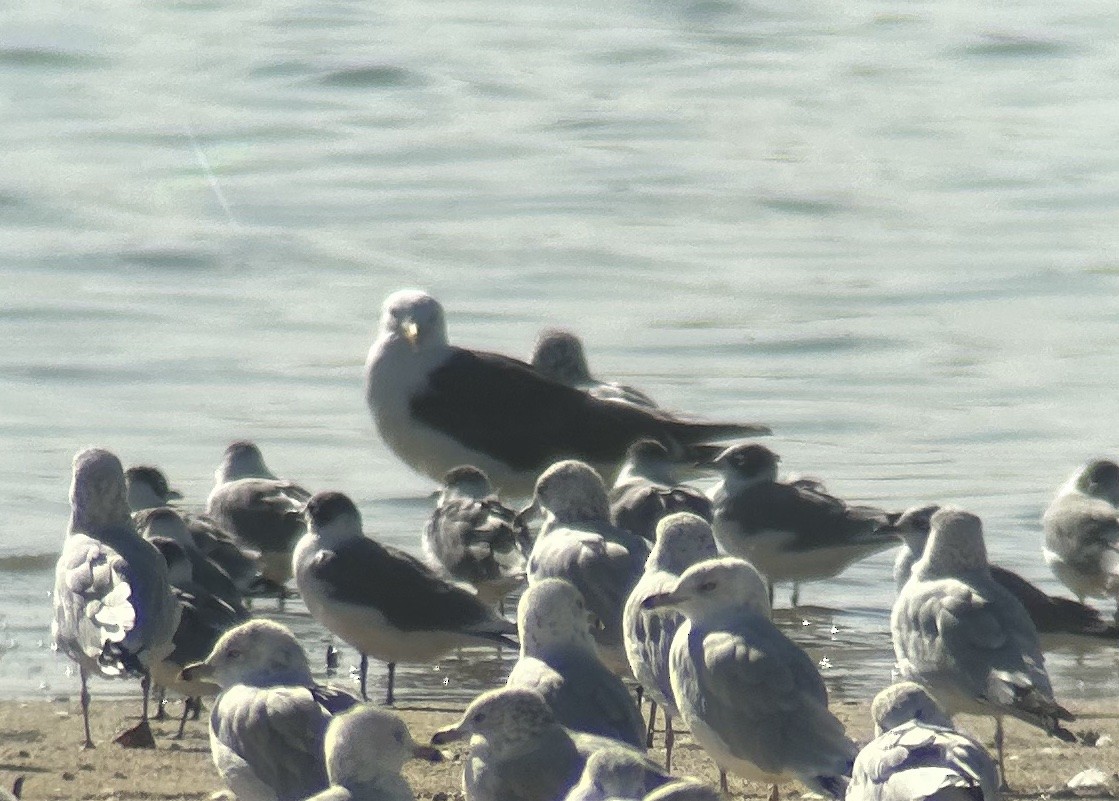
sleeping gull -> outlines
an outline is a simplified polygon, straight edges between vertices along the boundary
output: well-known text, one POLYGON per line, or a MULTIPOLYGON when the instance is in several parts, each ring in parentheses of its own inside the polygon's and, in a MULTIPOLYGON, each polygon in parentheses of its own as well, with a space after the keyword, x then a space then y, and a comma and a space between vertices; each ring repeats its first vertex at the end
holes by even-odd
POLYGON ((648 597, 670 590, 688 567, 701 561, 716 558, 718 554, 710 525, 702 519, 684 511, 664 518, 657 527, 657 539, 645 565, 644 573, 629 596, 624 608, 623 628, 627 658, 633 674, 652 702, 649 721, 647 745, 651 744, 657 704, 663 708, 665 720, 665 768, 670 771, 674 740, 673 719, 680 716, 673 694, 670 673, 670 656, 675 633, 685 620, 680 613, 667 609, 646 609, 642 606, 648 597))
POLYGON ((544 578, 562 578, 573 584, 582 595, 589 609, 598 617, 599 625, 593 632, 601 659, 614 672, 624 676, 630 674, 622 633, 622 614, 626 599, 642 574, 649 551, 649 541, 610 524, 606 491, 601 478, 590 466, 574 459, 553 464, 538 478, 532 503, 518 514, 523 519, 543 512, 545 518, 529 558, 528 577, 530 585, 544 578))
POLYGON ((212 759, 222 779, 239 801, 294 801, 328 788, 323 752, 324 735, 331 716, 353 707, 359 700, 345 691, 314 683, 306 655, 292 633, 284 625, 260 618, 242 624, 224 634, 204 661, 187 666, 182 672, 184 681, 214 681, 222 688, 210 715, 210 742, 212 759))
MULTIPOLYGON (((1021 602, 1043 639, 1048 635, 1079 635, 1115 639, 1119 638, 1119 627, 1105 623, 1097 610, 1071 599, 1054 596, 1050 596, 1018 574, 993 564, 989 565, 992 578, 1011 593, 1021 602)), ((923 553, 929 534, 931 517, 940 507, 936 505, 909 508, 893 526, 903 542, 895 559, 894 572, 895 583, 899 591, 911 574, 912 567, 923 553)))
POLYGON ((169 584, 166 564, 155 547, 141 538, 134 527, 126 497, 124 471, 118 457, 103 449, 86 449, 75 455, 70 493, 71 512, 68 531, 56 569, 53 598, 54 612, 51 629, 54 646, 79 665, 85 748, 94 748, 90 735, 88 678, 92 675, 114 678, 136 675, 142 676, 143 710, 140 724, 117 737, 117 742, 127 746, 154 747, 148 716, 151 665, 170 653, 180 611, 169 584))
POLYGON ((395 663, 400 662, 428 662, 455 648, 488 644, 517 645, 508 637, 516 628, 467 590, 440 577, 423 562, 402 551, 381 544, 363 534, 360 513, 348 497, 338 492, 319 492, 306 506, 307 532, 299 541, 292 556, 297 586, 311 615, 323 626, 362 653, 361 688, 365 698, 367 661, 370 656, 388 663, 387 704, 393 704, 395 663))
POLYGON ((977 741, 956 731, 943 711, 920 685, 902 681, 883 690, 873 699, 872 712, 877 736, 861 750, 856 759, 846 797, 847 801, 994 801, 998 798, 996 768, 989 754, 977 741))
POLYGON ((579 781, 564 797, 562 801, 640 801, 645 797, 647 762, 630 750, 618 748, 605 748, 594 753, 588 758, 579 781))
POLYGON ((701 491, 679 484, 675 475, 675 467, 665 447, 655 440, 642 439, 632 444, 627 451, 623 466, 609 494, 611 519, 614 524, 651 541, 655 540, 657 524, 664 517, 674 512, 691 512, 710 522, 713 518, 712 503, 701 491))
POLYGON ((505 356, 450 346, 442 307, 430 294, 404 289, 387 297, 383 305, 378 335, 370 350, 366 364, 366 399, 380 435, 393 452, 416 472, 437 480, 456 465, 471 464, 483 470, 505 494, 528 494, 537 475, 556 459, 576 457, 612 472, 632 442, 647 436, 659 440, 682 459, 687 458, 689 445, 738 436, 770 433, 766 426, 694 422, 677 418, 668 413, 605 401, 541 376, 527 363, 505 356))
POLYGON ((503 603, 504 596, 525 582, 525 557, 521 549, 527 538, 527 529, 516 520, 515 513, 499 501, 489 480, 482 471, 470 466, 460 466, 446 473, 436 507, 423 530, 422 541, 423 549, 429 563, 455 580, 468 582, 476 588, 480 599, 491 605, 503 603))
POLYGON ((644 608, 674 607, 688 618, 675 634, 671 654, 671 681, 676 704, 693 737, 721 767, 750 780, 774 784, 770 798, 777 798, 777 783, 794 776, 812 790, 841 799, 857 748, 846 735, 842 723, 829 711, 825 685, 812 659, 773 625, 764 581, 754 567, 739 558, 727 557, 700 562, 688 568, 669 591, 646 598, 644 608))
POLYGON ((1039 644, 1037 631, 1021 603, 990 576, 980 518, 962 510, 946 506, 935 513, 931 520, 931 533, 921 559, 913 566, 912 575, 899 593, 891 614, 892 637, 900 677, 924 684, 951 715, 962 713, 996 717, 995 740, 1003 789, 1007 787, 1003 756, 1003 716, 1011 715, 1069 742, 1076 739, 1058 723, 1075 718, 1055 701, 1039 644))
MULTIPOLYGON (((554 801, 561 798, 575 786, 590 755, 606 748, 628 748, 623 744, 605 737, 567 730, 556 721, 554 713, 539 693, 527 688, 503 688, 482 693, 470 703, 457 724, 435 733, 431 745, 442 745, 470 737, 470 751, 464 760, 463 787, 467 801, 554 801)), ((636 749, 631 749, 636 758, 644 761, 646 789, 652 789, 665 782, 666 777, 636 749)))
POLYGON ((1061 489, 1044 514, 1043 523, 1045 534, 1044 557, 1055 575, 1083 602, 1089 596, 1116 600, 1116 622, 1119 623, 1119 465, 1109 460, 1095 460, 1080 468, 1061 489))
POLYGON ((798 583, 835 577, 854 562, 896 545, 896 539, 888 528, 890 517, 885 511, 869 506, 852 506, 818 489, 818 482, 780 482, 777 477, 779 457, 765 446, 748 443, 730 447, 705 466, 716 468, 724 479, 711 491, 715 514, 714 529, 716 540, 725 552, 748 560, 765 576, 770 586, 779 581, 794 581, 793 605, 798 604, 798 583))
POLYGON ((633 387, 611 382, 603 382, 592 377, 586 359, 583 344, 578 336, 568 331, 557 329, 545 329, 539 336, 535 345, 530 362, 532 367, 543 376, 562 384, 582 390, 601 400, 626 403, 655 410, 658 406, 648 395, 633 387))
POLYGON ((508 687, 528 687, 541 693, 552 709, 559 723, 571 729, 609 737, 644 750, 643 723, 632 698, 620 678, 600 661, 589 626, 591 617, 578 590, 568 582, 557 578, 548 578, 535 583, 524 592, 518 606, 518 638, 520 642, 520 655, 507 680, 508 687))

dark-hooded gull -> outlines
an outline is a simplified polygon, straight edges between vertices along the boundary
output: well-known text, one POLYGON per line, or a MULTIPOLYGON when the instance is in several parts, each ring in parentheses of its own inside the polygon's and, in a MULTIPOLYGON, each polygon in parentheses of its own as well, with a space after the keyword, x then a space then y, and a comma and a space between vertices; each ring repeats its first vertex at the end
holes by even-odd
POLYGON ((646 439, 633 443, 627 451, 625 460, 613 487, 609 492, 611 519, 614 524, 651 541, 655 540, 657 525, 662 518, 675 512, 690 512, 710 522, 713 518, 712 503, 702 492, 679 483, 675 474, 676 466, 670 458, 667 450, 660 442, 646 439))
POLYGON ((182 499, 182 494, 170 487, 167 477, 159 468, 149 465, 130 466, 125 472, 128 501, 130 508, 134 511, 165 506, 173 501, 182 499))
POLYGON ((539 336, 534 347, 530 362, 532 367, 542 375, 556 382, 585 391, 593 396, 602 400, 624 403, 655 410, 658 406, 649 396, 634 387, 595 379, 590 373, 581 339, 572 332, 559 329, 545 329, 539 336))
POLYGON ((387 297, 383 305, 378 335, 369 352, 366 364, 366 398, 380 436, 398 457, 417 472, 439 481, 450 468, 467 463, 481 468, 505 494, 528 494, 537 475, 555 460, 576 457, 612 473, 631 443, 642 438, 656 438, 684 460, 690 456, 689 445, 738 436, 770 433, 766 426, 694 422, 678 418, 665 412, 605 401, 542 376, 527 363, 502 355, 460 348, 449 344, 443 308, 433 297, 421 291, 401 290, 387 297))

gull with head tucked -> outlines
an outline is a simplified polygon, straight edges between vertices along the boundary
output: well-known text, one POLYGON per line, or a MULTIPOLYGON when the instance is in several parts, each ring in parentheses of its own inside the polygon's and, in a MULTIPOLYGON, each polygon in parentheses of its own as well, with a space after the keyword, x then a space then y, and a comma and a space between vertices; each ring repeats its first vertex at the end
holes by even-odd
POLYGON ((657 404, 648 395, 633 387, 611 382, 604 382, 593 378, 590 373, 581 339, 572 332, 559 329, 545 329, 538 337, 530 361, 533 368, 542 375, 556 382, 582 390, 601 400, 624 403, 656 410, 657 404))

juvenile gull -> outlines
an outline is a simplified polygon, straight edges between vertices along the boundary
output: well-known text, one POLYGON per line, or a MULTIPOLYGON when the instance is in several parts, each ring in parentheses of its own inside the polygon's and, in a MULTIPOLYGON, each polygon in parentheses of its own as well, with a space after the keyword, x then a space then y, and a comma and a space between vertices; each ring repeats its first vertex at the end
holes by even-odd
POLYGON ((658 409, 657 404, 648 395, 633 387, 611 382, 604 382, 591 377, 582 342, 573 332, 557 329, 547 329, 542 331, 536 342, 530 362, 532 367, 540 374, 556 382, 582 390, 601 400, 626 403, 650 409, 658 409))
POLYGON ((182 672, 185 681, 211 680, 222 688, 210 715, 210 742, 212 759, 224 783, 240 801, 294 801, 328 788, 328 781, 323 757, 324 735, 331 716, 354 706, 358 699, 344 691, 314 683, 306 655, 290 630, 277 622, 259 619, 246 622, 222 635, 205 661, 187 666, 182 672))
POLYGON ((555 460, 575 457, 612 472, 633 440, 649 437, 659 440, 682 459, 689 457, 688 445, 737 436, 770 433, 766 426, 692 422, 665 413, 602 400, 539 375, 528 363, 501 355, 450 346, 442 306, 428 294, 404 289, 387 297, 383 305, 378 335, 370 350, 366 364, 366 399, 380 435, 392 451, 416 472, 437 480, 456 465, 471 464, 483 470, 505 494, 528 494, 537 475, 555 460))
POLYGON ((1044 557, 1057 578, 1072 590, 1082 603, 1089 596, 1116 600, 1116 622, 1119 623, 1119 465, 1109 460, 1095 460, 1080 468, 1063 486, 1044 514, 1043 525, 1045 534, 1044 557))
POLYGON ((992 801, 998 797, 996 768, 989 754, 977 741, 954 730, 950 720, 921 686, 911 682, 902 682, 884 689, 873 699, 872 712, 877 736, 861 750, 856 759, 846 797, 847 801, 992 801))
POLYGON ((611 519, 614 524, 651 541, 655 540, 657 524, 664 517, 674 512, 690 512, 710 522, 713 518, 712 503, 702 492, 679 483, 675 475, 675 467, 665 447, 657 441, 644 439, 634 443, 629 447, 621 470, 609 494, 611 519))
POLYGON ((607 495, 601 477, 589 466, 574 459, 553 464, 538 478, 532 503, 518 514, 523 518, 543 512, 545 518, 529 558, 528 577, 530 585, 545 578, 562 578, 573 584, 580 592, 589 608, 598 618, 599 624, 593 632, 600 657, 609 668, 620 675, 629 675, 629 669, 622 633, 622 615, 626 599, 642 574, 649 551, 649 541, 610 524, 607 495))
POLYGON ((102 449, 86 449, 75 455, 70 493, 71 512, 67 534, 56 568, 53 601, 52 639, 55 647, 79 665, 85 748, 94 748, 90 735, 88 678, 92 675, 113 678, 139 675, 142 679, 143 709, 140 724, 117 737, 117 742, 127 746, 155 747, 148 721, 150 667, 172 651, 172 638, 181 614, 170 587, 166 565, 156 548, 139 536, 130 517, 123 467, 116 456, 102 449))
POLYGON ((717 469, 724 479, 712 490, 715 538, 725 553, 747 559, 766 577, 770 586, 779 581, 794 581, 793 606, 799 602, 798 583, 834 577, 855 562, 896 545, 896 539, 888 528, 891 516, 882 510, 868 506, 853 506, 822 491, 817 481, 781 482, 777 479, 779 456, 760 444, 746 443, 728 448, 707 466, 717 469))
POLYGON ((600 661, 589 627, 591 617, 578 590, 568 582, 556 577, 533 583, 520 598, 518 610, 518 638, 520 642, 520 655, 507 680, 508 687, 527 687, 539 691, 554 712, 558 722, 571 729, 612 738, 644 750, 643 722, 631 696, 619 677, 600 661))
POLYGON ((423 530, 422 543, 425 555, 432 565, 454 579, 468 582, 476 588, 480 599, 491 605, 502 602, 505 596, 525 581, 525 557, 520 547, 527 541, 527 529, 517 520, 514 512, 499 501, 489 480, 479 469, 461 465, 446 473, 436 507, 423 530))
POLYGON ((217 596, 233 606, 243 607, 242 593, 227 572, 203 553, 197 546, 186 523, 176 510, 169 507, 156 507, 134 512, 133 519, 141 536, 149 540, 160 538, 173 540, 181 547, 185 558, 189 559, 191 580, 211 594, 217 596))
MULTIPOLYGON (((993 579, 1017 598, 1026 610, 1043 639, 1048 635, 1079 635, 1119 640, 1119 626, 1105 624, 1097 610, 1071 599, 1048 595, 1016 573, 992 564, 990 570, 993 579)), ((894 527, 903 544, 898 550, 894 567, 894 580, 899 591, 911 574, 912 567, 923 553, 929 534, 931 516, 941 507, 934 505, 910 508, 899 518, 894 527)))
POLYGON ((913 567, 912 574, 899 593, 891 614, 892 637, 900 677, 924 684, 948 712, 992 716, 996 721, 995 739, 1003 788, 1007 787, 1003 756, 1003 716, 1011 715, 1069 742, 1076 739, 1058 723, 1075 718, 1055 701, 1039 644, 1037 631, 1021 603, 991 577, 979 517, 948 506, 931 516, 931 533, 921 559, 913 567))
POLYGON ((717 557, 718 553, 710 525, 695 515, 684 512, 665 517, 658 526, 656 542, 645 564, 644 572, 625 604, 623 618, 623 629, 627 658, 634 676, 652 702, 648 730, 647 745, 651 745, 657 704, 663 708, 665 720, 665 769, 671 771, 671 759, 674 740, 673 719, 680 715, 672 690, 670 664, 674 636, 685 619, 680 613, 669 609, 647 609, 643 607, 647 598, 670 590, 687 568, 699 562, 717 557))
POLYGON ((388 662, 387 704, 393 704, 395 663, 400 662, 428 662, 456 648, 488 644, 517 645, 507 636, 517 628, 467 590, 440 577, 429 566, 402 551, 381 544, 363 534, 360 513, 348 497, 338 492, 319 492, 306 505, 307 533, 298 541, 293 558, 296 582, 309 612, 323 626, 362 653, 361 689, 365 698, 367 656, 388 662))
POLYGON ((771 797, 776 798, 776 784, 793 776, 811 789, 841 799, 857 748, 828 708, 827 691, 814 662, 770 622, 766 585, 757 570, 741 559, 726 557, 701 562, 688 568, 669 591, 646 598, 644 608, 674 607, 688 618, 674 636, 671 654, 671 682, 676 703, 694 738, 721 767, 750 780, 774 784, 771 797))
MULTIPOLYGON (((431 744, 440 745, 470 737, 470 752, 464 760, 463 787, 467 801, 558 801, 577 784, 589 755, 607 748, 628 748, 624 744, 601 736, 568 730, 558 723, 553 712, 539 693, 528 688, 503 688, 482 693, 469 705, 458 723, 434 734, 431 744)), ((665 782, 666 777, 636 749, 631 749, 636 759, 644 760, 646 788, 650 790, 665 782)))

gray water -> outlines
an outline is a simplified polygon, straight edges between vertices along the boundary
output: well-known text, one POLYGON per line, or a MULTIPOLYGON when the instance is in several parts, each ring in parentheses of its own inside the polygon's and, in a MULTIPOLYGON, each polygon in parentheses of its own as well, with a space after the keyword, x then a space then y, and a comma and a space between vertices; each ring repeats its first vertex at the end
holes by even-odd
MULTIPOLYGON (((706 0, 331 2, 11 2, 0 8, 0 97, 4 136, 0 190, 0 649, 0 698, 73 695, 77 680, 49 646, 51 572, 66 522, 70 457, 81 446, 106 445, 129 463, 159 463, 192 503, 202 503, 224 446, 235 437, 257 439, 273 469, 314 489, 337 488, 356 498, 371 533, 415 551, 432 486, 399 464, 376 437, 363 402, 361 368, 383 296, 406 285, 426 287, 445 303, 454 341, 525 357, 539 328, 566 324, 583 334, 596 372, 641 386, 668 407, 712 418, 767 421, 785 468, 822 477, 839 496, 894 508, 931 500, 961 504, 984 517, 992 558, 1054 592, 1062 591, 1041 560, 1039 515, 1053 492, 1083 459, 1116 453, 1119 241, 1119 18, 1112 3, 832 2, 706 0)), ((838 697, 866 699, 890 679, 888 553, 801 592, 806 609, 777 615, 790 633, 832 664, 824 673, 838 697)), ((405 674, 401 700, 464 700, 501 679, 510 656, 478 651, 405 674)), ((1048 662, 1061 698, 1115 693, 1118 650, 1081 643, 1052 650, 1048 662)), ((325 637, 292 603, 284 614, 313 650, 325 637)), ((135 692, 129 683, 99 683, 97 693, 135 692)))

